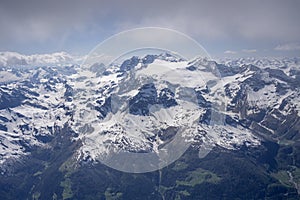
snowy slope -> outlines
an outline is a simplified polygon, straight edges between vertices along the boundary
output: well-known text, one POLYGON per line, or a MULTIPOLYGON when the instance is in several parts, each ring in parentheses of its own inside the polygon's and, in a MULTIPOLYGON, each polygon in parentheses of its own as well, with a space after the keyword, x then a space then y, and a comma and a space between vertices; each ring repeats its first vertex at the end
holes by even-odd
POLYGON ((200 58, 190 61, 175 58, 170 55, 149 55, 143 58, 134 57, 120 64, 116 64, 106 67, 97 63, 91 66, 62 65, 74 61, 72 57, 65 53, 46 55, 23 56, 18 53, 0 53, 0 131, 0 163, 13 159, 19 159, 23 156, 30 156, 30 149, 34 147, 43 148, 49 148, 52 140, 63 127, 68 126, 76 133, 71 139, 82 142, 82 146, 77 149, 79 161, 89 159, 97 161, 100 157, 109 154, 112 149, 120 149, 132 152, 159 152, 166 144, 174 139, 175 133, 183 127, 182 136, 196 145, 213 147, 218 146, 227 149, 238 149, 242 146, 258 146, 266 135, 276 139, 281 135, 289 134, 288 130, 297 129, 292 123, 299 121, 300 101, 300 69, 298 59, 272 59, 228 60, 220 62, 200 58), (56 66, 46 67, 50 63, 56 66), (23 68, 15 68, 23 64, 23 68), (37 68, 33 65, 43 65, 37 68), (282 127, 278 132, 278 126, 282 127))

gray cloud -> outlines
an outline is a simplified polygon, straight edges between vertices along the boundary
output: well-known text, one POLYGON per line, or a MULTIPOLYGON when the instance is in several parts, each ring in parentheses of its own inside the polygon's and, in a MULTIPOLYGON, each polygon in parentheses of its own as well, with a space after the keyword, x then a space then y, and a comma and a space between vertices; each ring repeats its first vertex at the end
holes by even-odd
POLYGON ((237 52, 235 51, 229 50, 227 50, 223 53, 226 54, 237 54, 237 52))
MULTIPOLYGON (((300 42, 300 1, 294 0, 262 0, 242 1, 238 0, 216 1, 218 0, 202 1, 193 0, 179 1, 167 0, 163 1, 155 0, 151 1, 131 0, 115 1, 117 0, 106 1, 88 0, 84 1, 74 0, 55 1, 51 0, 39 1, 30 0, 26 1, 5 0, 0 2, 0 24, 1 30, 0 47, 10 49, 22 48, 26 45, 35 44, 63 43, 67 41, 74 44, 82 45, 73 38, 89 39, 93 36, 116 33, 123 30, 144 26, 161 26, 178 30, 205 41, 232 41, 241 44, 247 44, 251 43, 258 44, 262 41, 274 44, 296 42, 300 42)), ((245 46, 242 48, 249 48, 245 46)))
POLYGON ((247 53, 256 53, 258 51, 255 49, 243 49, 242 52, 247 53))
POLYGON ((282 51, 293 51, 300 50, 300 43, 289 43, 285 44, 279 45, 275 47, 275 50, 282 51))
MULTIPOLYGON (((31 0, 27 1, 17 1, 13 0, 9 1, 1 2, 0 11, 0 24, 3 31, 2 33, 4 37, 8 37, 10 39, 17 39, 17 41, 36 40, 41 41, 49 39, 53 37, 61 37, 69 31, 80 30, 84 30, 88 24, 87 24, 91 19, 89 13, 85 10, 90 7, 85 4, 68 1, 35 1, 31 0)), ((2 37, 1 40, 6 39, 2 37)))

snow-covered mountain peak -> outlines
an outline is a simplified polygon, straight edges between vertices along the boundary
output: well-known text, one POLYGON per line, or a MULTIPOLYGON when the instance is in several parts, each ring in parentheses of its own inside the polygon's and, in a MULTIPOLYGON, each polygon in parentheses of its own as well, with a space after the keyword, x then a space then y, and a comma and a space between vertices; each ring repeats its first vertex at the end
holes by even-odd
POLYGON ((288 126, 284 120, 288 118, 296 120, 299 115, 299 79, 300 75, 299 66, 294 59, 286 68, 266 67, 259 67, 254 64, 228 64, 200 58, 191 61, 187 61, 168 55, 146 55, 141 57, 131 57, 118 64, 107 66, 100 64, 96 64, 84 67, 78 65, 62 66, 22 67, 24 68, 5 67, 1 68, 0 106, 1 138, 3 149, 1 153, 3 163, 12 158, 16 159, 23 155, 30 155, 30 148, 48 148, 58 132, 69 126, 71 138, 82 144, 76 151, 79 156, 78 162, 89 160, 98 161, 113 152, 123 151, 128 152, 160 153, 169 148, 168 144, 173 141, 189 141, 183 144, 183 150, 191 142, 200 148, 200 158, 206 155, 201 149, 205 145, 206 150, 217 146, 227 149, 237 149, 243 145, 252 146, 259 145, 261 140, 260 136, 267 133, 276 139, 278 124, 283 123, 282 127, 288 126))

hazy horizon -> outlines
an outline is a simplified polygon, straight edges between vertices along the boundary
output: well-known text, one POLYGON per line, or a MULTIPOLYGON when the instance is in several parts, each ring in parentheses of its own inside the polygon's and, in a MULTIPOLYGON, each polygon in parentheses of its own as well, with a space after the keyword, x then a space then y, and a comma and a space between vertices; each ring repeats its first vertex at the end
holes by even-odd
POLYGON ((18 2, 13 0, 0 2, 0 24, 2 32, 0 39, 0 51, 18 52, 27 55, 48 53, 65 51, 74 55, 85 55, 89 52, 98 44, 109 37, 122 31, 134 28, 149 27, 159 27, 177 30, 193 38, 206 49, 212 57, 249 57, 282 56, 294 57, 300 54, 300 15, 299 11, 300 2, 295 0, 281 1, 242 1, 232 0, 224 2, 215 0, 211 1, 197 1, 193 0, 181 2, 167 1, 120 1, 96 1, 92 0, 84 1, 37 1, 33 0, 18 2))

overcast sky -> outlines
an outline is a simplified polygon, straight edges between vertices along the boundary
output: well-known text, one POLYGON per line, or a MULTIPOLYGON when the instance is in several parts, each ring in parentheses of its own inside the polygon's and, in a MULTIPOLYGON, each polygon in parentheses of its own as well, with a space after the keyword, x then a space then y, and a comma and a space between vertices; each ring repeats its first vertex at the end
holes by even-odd
POLYGON ((0 46, 0 51, 14 51, 27 54, 40 53, 47 53, 59 51, 65 51, 75 54, 86 54, 99 43, 108 37, 121 31, 133 28, 148 26, 171 28, 182 32, 190 36, 200 43, 212 56, 295 56, 300 55, 300 0, 209 0, 205 1, 193 0, 146 0, 111 0, 107 1, 101 0, 62 0, 58 1, 50 0, 28 0, 24 1, 6 0, 0 0, 0 25, 1 29, 0 46))

